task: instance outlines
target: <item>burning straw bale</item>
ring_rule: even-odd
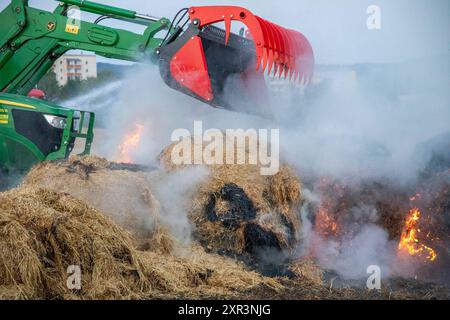
[[[143,239],[148,238],[149,232],[154,233],[160,210],[159,204],[153,193],[144,173],[136,166],[135,170],[129,165],[123,165],[109,162],[105,159],[94,156],[75,156],[66,161],[50,162],[43,162],[34,167],[26,177],[24,184],[28,186],[40,186],[55,191],[68,193],[109,215],[115,222],[134,232],[137,237]],[[145,247],[150,244],[142,243]]]
[[[368,223],[377,224],[387,231],[390,239],[397,239],[400,237],[405,216],[408,211],[409,199],[408,193],[393,186],[387,181],[365,181],[354,184],[345,183],[327,178],[323,178],[315,185],[314,190],[320,197],[320,202],[315,205],[315,221],[316,231],[326,237],[337,237],[348,236],[358,231],[360,227]]]
[[[153,243],[153,250],[143,251],[136,249],[131,235],[99,211],[65,193],[60,193],[37,187],[24,186],[5,193],[0,193],[0,297],[5,299],[22,298],[51,299],[100,299],[173,297],[222,297],[233,296],[242,290],[250,290],[256,286],[264,286],[276,290],[282,287],[277,280],[263,277],[231,259],[207,253],[200,247],[194,246],[180,254],[160,248],[161,244]],[[70,264],[80,266],[82,274],[81,290],[70,290],[67,286],[67,268]]]
[[[272,176],[264,176],[260,174],[261,165],[248,164],[248,145],[244,151],[246,155],[245,164],[217,164],[208,166],[210,174],[206,180],[198,187],[198,191],[192,200],[192,207],[188,208],[190,218],[196,227],[194,233],[195,238],[209,250],[220,253],[255,256],[261,249],[272,248],[281,251],[290,251],[296,244],[300,223],[297,209],[301,199],[301,185],[299,179],[287,165],[281,165],[279,172]],[[169,146],[162,151],[159,158],[164,167],[170,171],[182,170],[184,165],[174,165],[172,158],[172,152],[177,145],[176,143]]]

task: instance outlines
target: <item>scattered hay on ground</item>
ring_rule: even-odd
[[[208,296],[213,297],[225,297],[237,294],[241,290],[250,290],[255,286],[266,286],[276,290],[282,287],[277,280],[264,277],[229,258],[205,253],[203,249],[195,246],[178,254],[167,247],[164,240],[158,241],[158,237],[153,236],[151,250],[143,251],[136,249],[131,235],[99,211],[65,193],[60,193],[37,187],[25,186],[0,194],[0,297],[6,299],[23,298],[32,299],[135,299],[165,297],[171,298]],[[72,265],[80,266],[82,274],[81,290],[70,290],[66,284],[68,277],[67,268]],[[161,228],[160,238],[169,237]]]
[[[162,256],[157,253],[149,251],[143,252],[141,257],[143,264],[143,272],[151,279],[153,286],[159,290],[154,297],[171,298],[175,297],[194,298],[204,297],[217,298],[221,298],[233,296],[239,294],[244,290],[250,290],[257,286],[262,286],[268,289],[278,291],[284,288],[277,279],[265,277],[254,271],[249,271],[245,265],[230,258],[211,253],[206,253],[203,248],[197,245],[193,245],[180,255],[168,255]]]
[[[323,285],[323,276],[324,272],[320,266],[311,258],[301,258],[295,261],[290,264],[289,269],[294,275],[295,280],[302,282],[303,281],[311,282],[318,286]]]
[[[318,286],[313,282],[303,281],[284,279],[280,279],[280,283],[284,286],[282,290],[270,290],[270,288],[257,286],[233,298],[239,298],[285,300],[296,300],[300,299],[305,300],[437,300],[446,300],[450,299],[450,290],[445,286],[422,282],[412,279],[408,279],[396,278],[382,283],[381,290],[368,290],[365,283],[357,287],[350,287],[334,288],[332,283]]]
[[[249,164],[249,148],[247,143],[245,150],[235,147],[235,160],[239,151],[243,151],[245,158],[244,164],[222,164],[208,166],[210,173],[207,179],[199,186],[198,191],[192,202],[192,208],[187,208],[191,220],[196,226],[194,233],[195,238],[209,250],[217,252],[241,255],[247,254],[254,255],[266,248],[273,248],[277,250],[289,252],[297,243],[297,237],[300,226],[298,207],[301,200],[301,184],[294,172],[286,165],[282,164],[278,172],[272,176],[261,176],[261,165]],[[172,154],[178,150],[179,144],[175,143],[162,150],[159,160],[167,170],[172,171],[183,169],[186,165],[175,165],[172,159]]]
[[[33,187],[13,189],[0,195],[0,285],[11,289],[1,292],[13,298],[16,293],[19,297],[52,299],[57,298],[74,298],[78,296],[85,298],[110,298],[119,296],[133,298],[137,297],[134,288],[145,287],[146,281],[138,266],[138,259],[129,235],[100,212],[66,194]],[[69,290],[66,285],[67,268],[72,265],[80,266],[82,271],[82,290],[78,292]]]

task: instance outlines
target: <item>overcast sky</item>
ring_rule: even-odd
[[[203,5],[226,4],[243,6],[260,16],[286,27],[297,29],[307,36],[313,46],[318,63],[342,64],[372,62],[396,62],[450,53],[450,0],[284,0],[206,0],[195,2],[190,2],[179,0],[154,1],[136,0],[96,0],[99,2],[130,9],[156,16],[164,16],[171,18],[182,7],[199,4]],[[365,24],[369,16],[366,12],[369,5],[377,5],[381,10],[381,30],[369,30]],[[58,2],[49,0],[31,0],[29,5],[49,9],[54,7]],[[9,1],[5,0],[0,0],[0,8],[5,7]]]

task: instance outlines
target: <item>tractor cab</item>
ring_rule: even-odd
[[[89,154],[93,138],[93,130],[95,118],[95,114],[91,112],[69,109],[58,106],[46,101],[6,94],[0,94],[0,169],[4,172],[26,172],[35,164],[42,161],[67,158],[73,150],[77,138],[85,140],[82,154]]]

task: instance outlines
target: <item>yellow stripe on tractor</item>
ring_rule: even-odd
[[[0,100],[0,104],[10,105],[11,106],[16,106],[31,109],[36,109],[36,107],[34,106],[22,103],[15,102],[7,100]]]

